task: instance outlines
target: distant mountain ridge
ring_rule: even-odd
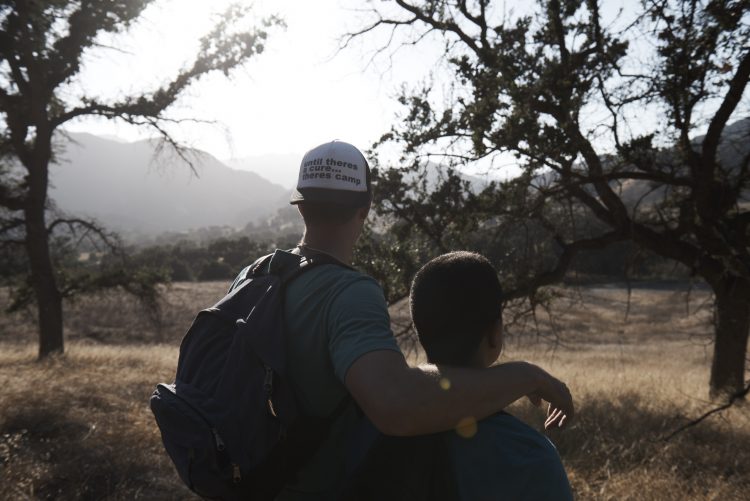
[[[187,150],[199,175],[192,174],[188,165],[173,152],[164,151],[157,155],[157,143],[149,140],[126,143],[85,133],[67,133],[67,140],[58,137],[58,143],[62,145],[55,164],[50,167],[51,184],[50,197],[61,210],[74,214],[94,217],[106,226],[121,233],[127,238],[155,236],[166,231],[180,231],[213,226],[243,227],[249,223],[269,216],[288,203],[288,190],[267,180],[255,173],[230,168],[209,154],[195,150]]]
[[[750,118],[743,118],[727,125],[723,131],[717,152],[721,172],[720,174],[736,181],[736,177],[740,175],[743,163],[750,152]],[[622,183],[620,195],[626,206],[632,209],[637,206],[648,207],[663,200],[668,194],[671,187],[667,187],[654,182],[630,179]],[[700,134],[691,140],[692,145],[699,151],[705,136]],[[747,202],[750,197],[750,192],[746,190],[740,193],[739,202]]]
[[[67,133],[55,139],[61,147],[56,162],[50,168],[51,186],[49,195],[59,209],[71,214],[93,217],[109,228],[117,231],[129,241],[148,240],[167,232],[175,233],[214,228],[211,233],[230,233],[270,219],[280,208],[288,207],[290,187],[295,184],[298,165],[293,155],[275,155],[273,160],[263,161],[261,156],[254,159],[252,168],[245,160],[231,162],[243,169],[234,169],[205,152],[187,150],[194,162],[198,176],[191,173],[189,166],[173,153],[157,155],[157,145],[151,141],[126,142],[85,133]],[[729,176],[736,175],[750,150],[750,117],[726,126],[718,152],[722,164]],[[647,181],[629,180],[617,188],[628,208],[647,207],[665,197],[665,189]],[[432,189],[445,176],[445,167],[431,163],[428,167],[428,189]],[[489,180],[459,172],[459,176],[470,184],[472,191],[479,192]],[[285,185],[275,184],[257,173],[245,169],[262,167]],[[538,176],[541,183],[551,181],[549,172]],[[742,192],[740,203],[748,203],[750,192]],[[703,137],[698,136],[692,141],[699,145]]]
[[[750,118],[744,118],[727,125],[723,131],[717,151],[720,175],[736,181],[741,172],[743,163],[750,157]],[[610,181],[610,186],[631,212],[639,210],[650,211],[654,205],[664,200],[675,187],[671,185],[658,182],[639,179],[627,179],[620,181]],[[557,181],[558,176],[554,171],[546,170],[536,175],[534,184],[538,186],[549,186]],[[660,152],[660,159],[666,166],[675,165],[679,169],[689,169],[686,165],[681,166],[673,149],[665,149]],[[750,190],[746,189],[740,193],[738,203],[743,204],[750,202]],[[692,146],[699,151],[704,138],[702,134],[691,139]],[[606,169],[610,162],[618,162],[617,157],[604,155],[602,159]],[[584,187],[592,196],[598,196],[593,186],[589,184]]]
[[[299,167],[302,155],[286,154],[268,154],[227,160],[223,162],[230,167],[253,172],[275,183],[290,189],[295,187],[298,179]],[[428,179],[428,186],[431,190],[446,177],[448,166],[429,161],[425,167]],[[479,191],[487,186],[491,180],[496,179],[490,176],[484,176],[472,174],[463,171],[459,168],[454,171],[462,180],[469,182],[472,190]]]
[[[235,169],[253,172],[270,181],[291,190],[296,186],[299,170],[299,166],[303,155],[287,154],[267,154],[255,156],[225,160],[224,163],[230,167]]]

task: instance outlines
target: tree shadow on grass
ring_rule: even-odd
[[[112,499],[186,499],[190,497],[189,492],[173,481],[177,477],[164,470],[164,461],[155,461],[145,446],[134,455],[134,442],[139,439],[117,430],[102,430],[101,417],[96,420],[101,423],[99,428],[86,420],[74,417],[66,408],[38,400],[23,406],[8,406],[0,415],[0,487],[12,498],[89,500]]]
[[[747,404],[681,433],[668,441],[662,439],[688,420],[677,406],[653,402],[636,393],[627,393],[611,399],[594,396],[585,397],[577,410],[575,421],[566,429],[549,433],[568,469],[594,483],[599,479],[607,479],[615,475],[625,475],[641,469],[645,476],[662,472],[678,478],[685,484],[687,490],[698,489],[707,481],[734,484],[737,493],[750,488],[750,430],[747,426]],[[515,414],[541,429],[542,417],[536,409],[518,408]]]
[[[87,398],[84,392],[77,392],[75,397],[58,398],[20,397],[6,398],[0,407],[0,491],[6,499],[194,499],[193,495],[180,483],[158,440],[158,434],[145,409],[139,410],[142,423],[134,425],[127,410],[111,403],[108,398]],[[702,489],[720,487],[725,494],[722,499],[741,499],[750,487],[750,430],[747,426],[747,404],[719,418],[712,418],[666,442],[659,439],[685,422],[680,409],[673,405],[651,401],[634,393],[605,398],[601,395],[583,396],[576,419],[568,429],[550,434],[569,472],[573,472],[579,499],[595,497],[611,478],[621,478],[626,485],[618,498],[649,499],[659,486],[645,487],[633,483],[642,478],[663,478],[668,486],[679,485],[686,497],[701,496]],[[537,409],[518,406],[512,412],[540,430],[543,416]],[[640,489],[640,496],[631,496]]]

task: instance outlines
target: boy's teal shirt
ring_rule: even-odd
[[[451,454],[460,500],[514,500],[518,499],[538,501],[572,501],[571,489],[563,466],[556,449],[549,439],[510,414],[499,413],[480,421],[475,435],[465,438],[452,431],[447,434],[449,454]]]
[[[287,354],[287,374],[295,391],[301,411],[308,415],[323,417],[331,415],[348,393],[344,384],[347,371],[358,358],[370,352],[382,350],[400,351],[391,331],[389,314],[382,289],[374,279],[356,270],[326,263],[304,273],[287,286],[284,305],[285,311]],[[345,479],[346,442],[350,433],[359,418],[353,404],[335,421],[328,438],[311,462],[301,471],[295,484],[288,487],[277,499],[283,500],[306,499],[332,499]]]

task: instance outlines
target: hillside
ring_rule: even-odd
[[[288,191],[252,172],[231,169],[209,154],[189,149],[198,175],[191,173],[189,166],[172,152],[166,152],[156,155],[158,144],[149,140],[127,143],[83,133],[69,133],[67,141],[60,139],[61,149],[57,161],[50,169],[52,185],[50,195],[57,207],[66,212],[94,217],[107,226],[130,238],[153,236],[166,231],[179,231],[214,226],[244,227],[248,223],[273,214],[288,202]]]
[[[727,125],[723,132],[721,142],[718,149],[719,162],[722,168],[722,175],[729,179],[735,180],[737,176],[741,174],[744,163],[750,151],[748,140],[750,136],[750,118],[746,118]],[[620,187],[622,200],[631,208],[638,206],[647,208],[665,198],[671,191],[650,182],[639,180],[626,180]],[[746,190],[740,194],[740,203],[747,203],[750,198],[750,193]],[[702,144],[704,136],[700,135],[692,139],[693,146],[698,147]],[[670,152],[665,152],[664,162],[668,165],[672,162],[669,157]]]

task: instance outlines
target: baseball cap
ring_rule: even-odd
[[[363,154],[355,146],[339,140],[335,140],[320,145],[308,151],[304,156],[301,162],[297,187],[292,193],[290,204],[296,204],[302,202],[332,203],[344,206],[361,207],[369,203],[371,196],[371,186],[369,166]]]

